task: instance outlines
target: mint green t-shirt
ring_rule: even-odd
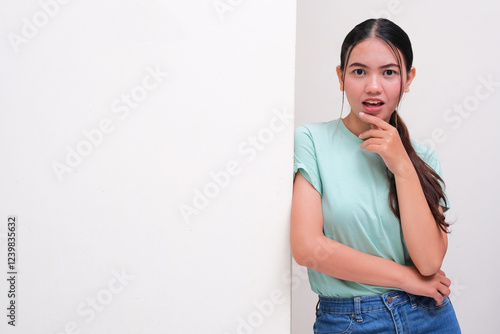
[[[312,123],[299,126],[295,131],[294,156],[294,175],[299,170],[321,195],[325,236],[365,253],[389,259],[403,265],[411,265],[412,262],[405,245],[400,223],[390,209],[388,199],[389,185],[386,166],[382,158],[376,153],[364,151],[358,147],[363,141],[348,130],[340,119],[327,122]],[[308,268],[308,275],[312,290],[317,294],[328,297],[351,297],[384,293],[395,288],[368,285],[339,279]],[[441,173],[439,162],[436,153],[426,146],[413,142],[412,143],[418,155],[439,174]],[[448,207],[443,207],[445,212]]]

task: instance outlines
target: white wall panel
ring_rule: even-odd
[[[0,204],[0,258],[3,278],[7,273],[7,220],[10,214],[18,217],[16,299],[6,297],[9,287],[4,277],[0,284],[2,333],[288,333],[290,329],[290,295],[288,230],[292,177],[295,22],[295,1],[273,1],[101,1],[24,0],[0,3],[0,150],[2,154]],[[7,307],[12,299],[16,302],[16,327],[7,324]]]

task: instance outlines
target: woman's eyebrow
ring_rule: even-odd
[[[391,64],[384,65],[380,67],[381,69],[386,68],[395,67],[399,68],[399,65],[393,63],[389,63]]]
[[[351,67],[358,67],[367,68],[367,66],[361,63],[359,63],[355,62],[357,63],[352,63],[348,66]]]
[[[350,63],[349,67],[356,67],[367,68],[368,66],[364,64],[356,62],[351,64]],[[399,68],[400,67],[396,64],[392,63],[378,67],[381,69],[393,67],[395,67]]]

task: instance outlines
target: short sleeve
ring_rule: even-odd
[[[429,148],[426,154],[424,161],[443,179],[442,174],[442,172],[440,162],[437,153],[433,150]],[[447,199],[445,188],[443,183],[441,183],[441,186],[443,190],[445,197],[446,201],[443,199],[441,199],[440,204],[443,210],[443,212],[445,212],[450,209],[448,197]]]
[[[317,157],[313,137],[310,131],[306,126],[302,125],[295,130],[294,137],[294,177],[299,170],[307,181],[312,184],[315,189],[322,195],[322,189]]]

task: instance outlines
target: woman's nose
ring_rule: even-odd
[[[380,78],[376,75],[371,76],[367,77],[367,81],[366,86],[365,88],[367,93],[370,93],[375,94],[380,93],[381,89],[380,82]]]

